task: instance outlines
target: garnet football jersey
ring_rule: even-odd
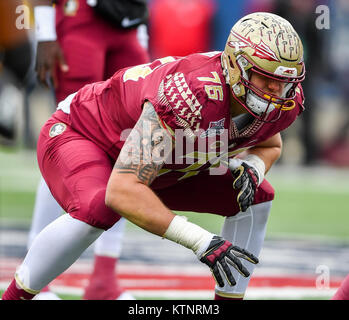
[[[141,113],[144,102],[149,100],[153,105],[164,126],[174,135],[177,129],[182,129],[184,142],[175,143],[183,150],[172,153],[172,159],[164,165],[158,177],[154,182],[154,187],[169,185],[211,169],[217,168],[221,162],[226,162],[228,157],[232,157],[246,149],[266,140],[290,125],[302,110],[298,102],[292,110],[282,112],[279,121],[272,123],[266,123],[253,119],[240,128],[241,124],[230,116],[230,87],[226,84],[221,65],[221,52],[195,54],[184,57],[168,57],[156,60],[151,63],[120,70],[113,77],[106,81],[87,85],[77,92],[70,105],[70,117],[72,127],[93,141],[106,151],[112,158],[116,159],[124,143],[126,136],[134,126]],[[296,99],[303,99],[300,87]],[[192,145],[188,149],[188,140]]]

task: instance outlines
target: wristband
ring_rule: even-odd
[[[258,156],[254,154],[248,154],[246,157],[242,158],[237,158],[229,159],[229,168],[232,170],[236,169],[237,167],[241,166],[242,162],[245,162],[256,170],[258,174],[258,186],[261,184],[264,179],[265,171],[265,164],[263,160]]]
[[[55,8],[52,6],[35,6],[34,9],[36,36],[37,41],[41,42],[46,41],[56,41],[57,39],[56,31],[55,26]]]
[[[243,160],[248,164],[251,166],[253,166],[258,173],[259,177],[258,176],[259,180],[258,186],[261,184],[264,179],[265,171],[265,164],[263,160],[258,156],[254,154],[248,154]]]
[[[197,225],[187,221],[185,217],[179,216],[177,214],[171,222],[163,237],[182,245],[187,248],[192,250],[196,254],[199,259],[206,250],[214,235],[206,230],[202,228]]]

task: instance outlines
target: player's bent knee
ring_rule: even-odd
[[[105,203],[105,188],[102,188],[96,191],[95,191],[93,195],[89,195],[89,199],[80,199],[80,205],[78,210],[70,212],[69,213],[72,217],[85,222],[97,228],[107,230],[113,226],[121,217],[118,213],[107,207]]]

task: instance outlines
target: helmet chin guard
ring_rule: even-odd
[[[276,122],[280,117],[282,112],[292,110],[295,106],[296,88],[305,79],[305,68],[303,60],[303,48],[299,36],[288,21],[274,14],[260,12],[248,15],[239,20],[233,27],[228,38],[225,49],[222,54],[222,66],[226,81],[230,85],[232,94],[236,101],[244,107],[254,117],[264,122]],[[250,80],[251,71],[257,73],[265,77],[276,81],[286,83],[281,96],[271,94],[255,86]]]

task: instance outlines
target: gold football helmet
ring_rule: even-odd
[[[251,114],[258,119],[267,122],[274,122],[280,118],[281,112],[293,109],[295,105],[296,89],[299,83],[305,79],[305,68],[303,58],[303,46],[300,38],[290,23],[283,18],[274,14],[262,12],[256,12],[248,15],[240,19],[232,28],[222,55],[222,66],[226,81],[230,85],[233,97]],[[250,78],[251,72],[255,72],[271,79],[285,83],[282,95],[278,96],[268,93],[258,88],[251,83]]]

